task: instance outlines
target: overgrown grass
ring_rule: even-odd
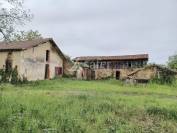
[[[116,133],[116,132],[127,133],[149,132],[156,133],[162,132],[177,133],[177,87],[175,86],[159,85],[155,84],[131,86],[122,84],[122,83],[115,80],[91,81],[79,81],[67,79],[55,79],[57,80],[32,82],[32,83],[16,86],[8,84],[4,84],[0,86],[0,132],[4,133],[9,132],[13,132],[17,133],[22,132],[42,132],[46,133],[50,132],[67,133]]]

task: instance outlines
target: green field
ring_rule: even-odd
[[[15,86],[8,84],[4,84],[0,86],[0,132],[5,133],[18,133],[23,132],[36,133],[56,133],[54,132],[63,133],[116,133],[137,133],[141,132],[154,133],[177,133],[177,87],[173,86],[151,84],[147,85],[140,85],[136,86],[124,85],[120,82],[115,80],[91,81],[79,81],[67,79],[55,79],[57,80],[35,82],[19,86]]]

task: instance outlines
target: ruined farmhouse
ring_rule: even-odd
[[[122,79],[126,78],[128,74],[136,70],[137,69],[142,68],[147,65],[149,58],[148,54],[141,54],[137,55],[133,55],[115,56],[93,56],[77,57],[73,60],[74,62],[87,64],[91,70],[94,71],[94,76],[93,76],[93,72],[92,73],[91,77],[94,77],[95,80],[96,79],[102,79],[111,77],[111,78],[113,77],[117,79]]]
[[[172,80],[169,80],[175,78],[176,74],[177,76],[177,71],[175,70],[173,70],[164,66],[153,64],[149,65],[145,66],[147,67],[141,68],[140,68],[134,71],[129,74],[128,75],[126,79],[126,82],[133,83],[146,83],[153,79],[162,79],[166,81],[166,82],[170,82]]]
[[[36,80],[40,80],[49,79],[56,77],[60,77],[63,75],[64,71],[64,61],[66,60],[64,55],[61,50],[60,50],[52,38],[42,39],[43,38],[40,39],[33,40],[29,41],[13,42],[8,43],[2,42],[0,44],[0,69],[3,69],[7,71],[9,69],[16,68],[18,71],[18,73],[21,78],[25,78],[30,81]]]

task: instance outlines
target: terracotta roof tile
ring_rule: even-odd
[[[40,44],[42,44],[49,41],[52,41],[52,38],[44,38],[46,39],[41,38],[39,39],[38,39],[27,41],[15,41],[7,43],[5,42],[0,42],[0,51],[9,50],[23,50],[36,46]]]
[[[104,60],[104,61],[111,60],[134,60],[143,59],[148,60],[149,56],[148,54],[140,54],[136,55],[130,55],[116,56],[87,56],[77,57],[73,60],[76,61],[89,61]]]
[[[39,45],[43,44],[47,42],[51,42],[52,44],[56,49],[59,55],[61,55],[65,60],[65,57],[61,50],[59,49],[57,45],[52,38],[38,38],[40,39],[36,39],[27,41],[15,41],[7,43],[5,42],[0,42],[0,52],[3,51],[16,51],[25,50]]]

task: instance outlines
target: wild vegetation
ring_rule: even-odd
[[[15,86],[10,84],[0,84],[0,131],[3,132],[44,132],[75,133],[99,133],[107,133],[124,132],[131,133],[146,132],[155,133],[153,132],[170,133],[177,132],[177,85],[170,86],[153,84],[132,86],[128,85],[125,85],[118,81],[114,80],[92,81],[79,81],[68,79],[55,79],[57,80],[32,82],[27,84]]]
[[[18,73],[17,68],[12,68],[8,69],[7,70],[5,69],[0,69],[0,83],[6,83],[17,84],[15,85],[19,84],[23,84],[28,82],[26,78],[25,77],[21,78]]]
[[[169,57],[168,63],[168,67],[173,68],[171,69],[176,69],[177,71],[177,54],[174,55]]]

